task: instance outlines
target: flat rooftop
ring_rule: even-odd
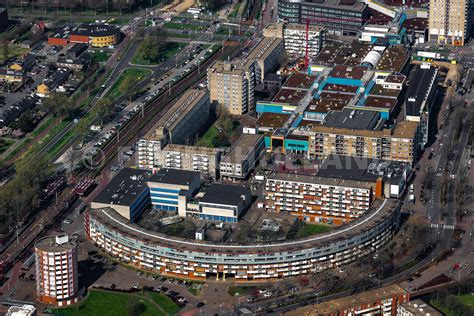
[[[344,187],[355,188],[368,189],[372,187],[372,184],[364,180],[363,181],[350,179],[333,177],[333,178],[328,177],[324,177],[316,175],[309,175],[298,173],[290,173],[278,172],[269,176],[267,180],[277,180],[291,182],[297,182],[304,183],[325,185],[332,186],[339,186]]]
[[[292,89],[282,88],[275,96],[272,101],[274,102],[290,104],[291,105],[297,105],[305,96],[307,92],[307,90],[298,90]]]
[[[403,74],[392,73],[385,78],[385,82],[388,83],[402,83],[405,81],[406,77],[407,76],[401,75]]]
[[[323,133],[327,133],[345,135],[359,136],[366,137],[393,137],[405,139],[412,139],[415,137],[418,126],[418,123],[413,121],[401,121],[396,123],[392,129],[386,128],[375,130],[353,129],[345,127],[335,127],[329,126],[322,124],[312,126],[311,129],[314,132]]]
[[[77,246],[77,242],[76,238],[73,238],[66,235],[56,235],[44,237],[40,239],[35,243],[35,247],[43,251],[50,252],[61,252],[71,250]]]
[[[200,102],[204,99],[209,97],[209,93],[205,90],[194,89],[190,89],[185,92],[169,109],[158,121],[150,131],[149,133],[152,134],[159,128],[162,127],[166,128],[168,131],[172,131],[181,120]]]
[[[405,94],[405,105],[406,115],[411,116],[419,116],[422,104],[427,95],[428,92],[436,82],[435,83],[434,79],[437,73],[437,69],[433,67],[427,68],[421,68],[421,65],[416,65],[413,69],[411,73],[409,78],[409,82],[407,90]]]
[[[418,127],[418,122],[412,121],[401,121],[397,122],[392,130],[392,136],[395,137],[404,138],[408,138],[413,139],[416,134]]]
[[[426,303],[422,300],[421,299],[417,299],[412,301],[401,304],[401,306],[412,313],[412,315],[419,316],[440,316],[444,315],[430,305]]]
[[[239,67],[246,68],[250,66],[253,62],[259,59],[265,59],[268,55],[272,53],[278,45],[280,45],[283,40],[282,38],[274,37],[264,37],[257,45],[253,47],[251,51],[245,56],[236,60],[236,66]]]
[[[364,58],[371,49],[371,45],[364,44],[358,41],[354,41],[348,44],[346,43],[333,43],[329,45],[325,45],[318,54],[314,60],[314,64],[322,64],[328,66],[342,65],[351,66],[359,66]]]
[[[316,76],[311,76],[306,74],[300,73],[293,73],[295,74],[291,75],[283,85],[284,88],[289,88],[302,89],[306,90],[310,89],[312,85],[316,79]]]
[[[334,98],[328,97],[322,97],[324,98],[313,99],[310,103],[306,109],[306,111],[310,112],[323,113],[327,113],[331,111],[340,111],[347,105],[348,101],[347,99]]]
[[[383,201],[379,200],[375,200],[371,209],[358,219],[333,230],[328,234],[312,236],[295,240],[291,240],[284,242],[248,243],[235,243],[231,242],[221,243],[196,240],[191,241],[188,239],[166,235],[140,226],[130,222],[111,208],[93,209],[89,211],[90,216],[110,228],[116,230],[126,236],[144,241],[150,246],[157,245],[164,247],[168,247],[183,251],[192,251],[206,252],[211,251],[215,253],[220,253],[224,255],[230,255],[238,253],[251,254],[267,253],[271,251],[285,252],[298,251],[312,247],[317,248],[364,233],[371,227],[380,223],[397,211],[398,200],[394,199],[387,199]]]
[[[398,285],[390,285],[388,286],[352,295],[333,300],[328,301],[315,305],[310,305],[296,309],[296,310],[285,313],[284,315],[290,316],[329,315],[357,307],[361,306],[370,305],[376,302],[394,297],[408,294],[409,293]]]
[[[366,10],[367,6],[365,3],[353,1],[353,2],[348,1],[336,0],[321,0],[317,1],[304,1],[303,3],[306,5],[311,5],[319,7],[324,7],[337,9],[346,11],[350,11],[363,12]]]
[[[340,66],[334,66],[329,76],[335,78],[354,79],[356,79],[361,80],[368,68],[369,67],[361,66],[345,66],[338,65]]]
[[[367,22],[367,24],[378,25],[386,25],[393,20],[393,18],[389,16],[375,10],[371,8],[368,9],[369,13],[369,18]]]
[[[213,72],[223,74],[242,75],[246,74],[244,70],[238,67],[232,62],[228,61],[217,60],[208,68],[208,72],[213,73]]]
[[[60,28],[56,29],[51,37],[54,38],[68,38],[72,35],[89,36],[100,37],[105,36],[118,35],[120,32],[120,28],[115,25],[108,24],[94,23],[89,24],[73,25],[67,25]]]
[[[125,205],[129,207],[144,190],[148,189],[147,182],[151,176],[151,172],[147,170],[130,168],[123,168],[102,190],[93,200],[92,202],[106,204]]]
[[[281,127],[285,124],[289,117],[290,116],[286,114],[272,113],[265,112],[258,118],[256,122],[256,126],[260,127],[273,128],[273,129]]]
[[[402,90],[384,88],[383,85],[377,84],[375,84],[369,94],[371,96],[387,97],[396,98],[400,95],[401,91]]]
[[[382,55],[382,58],[377,66],[377,70],[382,70],[396,72],[402,72],[405,66],[409,61],[410,57],[407,53],[407,51],[404,47],[398,46],[393,46],[387,48]]]
[[[378,112],[361,110],[344,109],[341,111],[332,111],[327,114],[324,121],[324,125],[329,127],[342,128],[352,129],[357,130],[371,130],[377,127],[380,119],[380,115]]]
[[[228,153],[222,158],[221,162],[228,163],[233,163],[242,161],[246,157],[251,153],[259,142],[263,141],[263,135],[259,134],[242,134],[238,139],[233,145]]]
[[[162,151],[173,151],[183,153],[195,154],[214,155],[218,154],[221,150],[217,148],[213,148],[194,146],[190,145],[172,144],[167,144],[163,149]]]
[[[323,91],[328,92],[342,92],[351,94],[355,94],[357,91],[358,87],[354,86],[345,85],[331,84],[326,84],[323,89]]]
[[[365,106],[375,108],[386,109],[393,110],[396,105],[398,102],[398,100],[393,98],[388,98],[376,96],[370,96],[368,97],[367,97],[365,102]]]
[[[348,156],[334,155],[330,154],[323,162],[316,174],[316,176],[327,178],[331,178],[370,182],[375,182],[378,178],[382,177],[390,182],[398,183],[407,168],[408,164],[403,162],[383,160],[381,159],[369,159],[360,157]]]
[[[402,26],[406,28],[407,30],[412,31],[410,30],[419,31],[424,31],[427,29],[428,25],[428,19],[426,18],[410,18],[412,19],[407,19],[403,22]]]
[[[235,185],[221,184],[212,184],[212,185],[204,189],[204,196],[199,199],[200,202],[207,203],[227,205],[238,205],[243,198],[242,197],[246,198],[250,198],[250,189],[247,187]]]
[[[196,178],[200,179],[200,173],[192,171],[166,168],[162,168],[157,172],[151,175],[147,182],[156,183],[162,183],[178,185],[187,185],[193,182]]]

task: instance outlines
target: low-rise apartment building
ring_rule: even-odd
[[[253,134],[242,134],[230,150],[222,159],[220,163],[220,175],[224,178],[236,180],[244,180],[255,166],[260,155],[264,147],[264,139],[263,135]]]
[[[287,173],[275,173],[267,179],[265,189],[266,207],[267,211],[281,212],[286,211],[304,221],[313,222],[318,222],[339,225],[350,221],[361,216],[368,211],[374,198],[374,194],[371,183],[363,181],[340,179],[334,179],[310,175]]]
[[[397,308],[400,304],[404,304],[410,300],[409,292],[397,285],[390,285],[384,287],[328,301],[314,305],[310,305],[285,313],[286,316],[314,316],[318,315],[331,316],[360,315],[397,315]]]
[[[171,144],[167,144],[163,149],[159,149],[155,151],[157,166],[162,167],[193,171],[199,172],[204,179],[217,179],[219,176],[219,166],[221,154],[220,150],[216,148],[211,148],[185,145]]]
[[[160,166],[160,151],[168,144],[181,144],[190,143],[202,127],[202,123],[208,120],[210,113],[210,105],[209,92],[202,90],[193,89],[185,92],[173,105],[159,120],[155,125],[138,143],[138,165],[140,168],[151,169]]]
[[[19,83],[25,82],[24,81],[26,77],[26,73],[24,71],[5,68],[0,68],[0,82],[14,83],[18,82]]]
[[[417,157],[418,149],[418,123],[411,121],[402,121],[395,124],[394,128],[385,128],[381,130],[360,130],[341,127],[334,127],[322,125],[315,125],[312,129],[309,144],[309,156],[317,158],[325,158],[331,154],[361,157],[399,161],[413,163]]]

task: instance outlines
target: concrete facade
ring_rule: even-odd
[[[192,141],[199,131],[203,122],[207,121],[210,115],[210,105],[209,92],[195,89],[186,91],[155,125],[138,143],[138,166],[141,168],[152,169],[160,165],[160,151],[168,144],[184,144]]]

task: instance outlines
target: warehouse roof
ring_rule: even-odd
[[[216,204],[231,205],[238,205],[243,198],[241,197],[244,196],[244,199],[250,197],[250,189],[246,187],[236,185],[218,184],[213,184],[206,188],[204,192],[204,197],[200,198],[200,202]]]
[[[341,111],[332,111],[327,114],[325,118],[324,125],[332,127],[341,128],[346,128],[360,130],[370,130],[376,128],[380,119],[380,115],[378,112],[370,111],[359,110],[349,109],[344,109]]]
[[[199,172],[184,170],[172,169],[164,168],[159,170],[159,171],[155,173],[149,178],[148,182],[154,182],[171,184],[180,185],[186,185],[191,183],[195,178],[199,178],[200,176]]]
[[[378,178],[382,177],[391,182],[399,182],[404,173],[407,168],[407,163],[395,161],[391,161],[379,159],[370,159],[359,157],[335,155],[329,155],[323,162],[316,175],[320,177],[353,180],[358,181],[375,182]]]
[[[437,70],[433,67],[425,68],[421,68],[418,64],[413,70],[407,90],[405,95],[406,111],[406,115],[411,116],[419,116],[421,108],[425,99],[435,83],[434,79],[436,76]]]
[[[120,205],[126,205],[128,206],[136,200],[137,196],[143,192],[143,190],[148,189],[147,182],[151,176],[151,172],[142,169],[124,168],[118,173],[100,193],[96,196],[92,202],[96,203],[100,203]]]

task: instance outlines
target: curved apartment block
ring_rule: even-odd
[[[400,212],[397,201],[393,199],[387,199],[382,202],[375,211],[328,234],[283,242],[262,244],[251,244],[213,243],[168,236],[151,231],[129,222],[112,209],[108,208],[88,210],[85,217],[85,226],[88,237],[101,249],[111,255],[139,268],[154,270],[160,273],[173,276],[203,279],[213,276],[220,278],[232,277],[245,280],[261,280],[271,278],[281,278],[315,272],[348,263],[377,249],[387,242],[398,227],[400,219]]]

